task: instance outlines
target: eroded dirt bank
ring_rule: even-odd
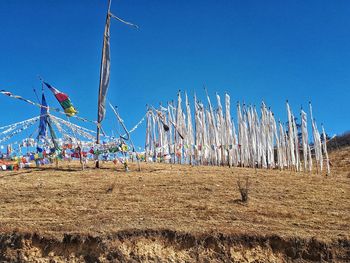
[[[131,230],[129,231],[122,231],[103,237],[99,237],[75,235],[66,235],[61,239],[42,236],[38,234],[13,232],[0,235],[0,262],[7,262],[323,262],[350,262],[350,240],[338,240],[328,243],[312,239],[307,240],[298,238],[282,238],[278,236],[255,236],[237,235],[205,234],[195,235],[165,230]]]

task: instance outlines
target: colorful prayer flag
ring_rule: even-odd
[[[51,85],[45,82],[44,83],[48,88],[51,92],[52,91],[58,101],[64,110],[64,111],[68,117],[70,117],[74,116],[77,112],[70,100],[68,96],[64,93],[51,86]]]

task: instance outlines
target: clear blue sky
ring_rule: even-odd
[[[319,124],[323,122],[329,134],[340,133],[349,130],[350,72],[350,0],[328,1],[324,0],[306,1],[257,1],[211,0],[194,1],[114,0],[112,4],[112,12],[125,19],[137,23],[141,29],[135,30],[116,21],[111,22],[111,79],[108,97],[110,101],[119,106],[121,114],[130,128],[144,115],[146,103],[156,105],[161,101],[165,102],[176,98],[177,90],[186,90],[192,95],[195,90],[200,97],[204,98],[203,83],[207,86],[210,94],[229,92],[233,102],[238,100],[259,105],[263,98],[279,118],[286,120],[285,100],[289,99],[292,108],[298,117],[301,104],[306,107],[309,100],[313,102],[314,114]],[[5,89],[35,100],[32,87],[41,88],[36,75],[41,75],[51,84],[70,95],[81,116],[96,119],[100,58],[107,0],[30,0],[0,0],[0,89]],[[39,110],[30,105],[0,95],[1,126],[39,115]],[[109,111],[104,122],[105,130],[109,133],[115,126],[114,115]],[[135,143],[142,146],[144,138],[144,128],[134,134]],[[46,92],[50,105],[58,106],[52,95]],[[232,108],[232,115],[236,117],[236,111]]]

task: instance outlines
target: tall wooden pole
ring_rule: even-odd
[[[99,91],[100,92],[101,85],[102,79],[102,71],[104,55],[105,36],[105,30],[104,33],[103,39],[102,54],[101,59],[100,74]],[[100,132],[102,119],[101,122],[98,122],[97,127],[96,144],[98,145],[100,142]],[[111,4],[111,0],[108,0],[108,7],[106,17],[106,24],[107,24],[109,16]],[[100,113],[100,109],[99,105],[100,101],[100,93],[99,93],[98,100],[98,110],[97,119],[99,120]],[[96,166],[96,168],[99,168],[100,166],[99,160],[97,155]]]

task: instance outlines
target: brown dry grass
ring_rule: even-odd
[[[105,165],[103,170],[89,169],[82,172],[78,168],[55,170],[51,168],[24,170],[16,172],[0,172],[0,231],[4,233],[16,230],[27,232],[38,232],[48,235],[60,237],[65,233],[104,235],[122,230],[135,229],[167,229],[192,233],[206,233],[211,232],[228,234],[277,235],[284,237],[316,238],[320,240],[343,239],[350,239],[350,189],[349,166],[334,168],[338,161],[333,160],[333,174],[329,177],[274,170],[259,170],[239,168],[213,167],[197,167],[161,164],[142,164],[142,172],[136,172],[136,166],[132,164],[132,172],[125,173],[120,165],[117,169],[111,165]],[[237,179],[247,177],[251,185],[248,204],[239,203],[240,194],[237,188]],[[339,153],[343,159],[349,157],[349,150],[345,150],[345,156]]]
[[[350,147],[348,146],[349,147],[342,148],[338,150],[332,151],[329,156],[331,164],[331,174],[332,172],[337,176],[344,176],[350,178]]]

